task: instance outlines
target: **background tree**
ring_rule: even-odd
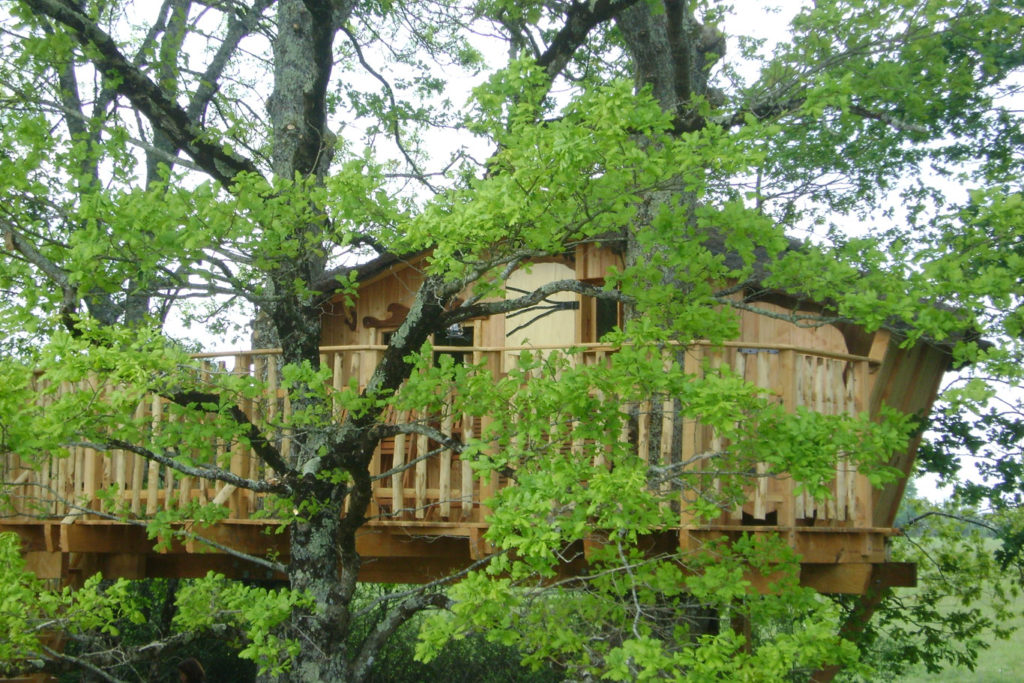
[[[736,333],[729,307],[756,306],[731,296],[747,285],[783,289],[832,304],[828,319],[904,324],[909,339],[959,340],[956,358],[1001,381],[1016,382],[1018,263],[1001,245],[1015,243],[1020,215],[1020,121],[1002,97],[1013,94],[1021,60],[1021,10],[1015,2],[820,2],[796,14],[789,39],[764,56],[754,40],[726,41],[731,16],[715,3],[672,1],[397,3],[313,0],[141,3],[63,0],[6,0],[0,84],[4,333],[2,420],[4,446],[38,458],[69,443],[127,450],[177,470],[277,497],[290,525],[290,562],[246,558],[288,576],[293,592],[271,592],[251,602],[279,610],[233,612],[242,590],[212,577],[180,600],[185,629],[231,616],[253,643],[247,654],[288,680],[364,680],[382,643],[416,612],[449,607],[451,616],[432,622],[422,654],[451,637],[480,628],[542,660],[622,679],[679,670],[726,677],[851,662],[855,651],[837,640],[834,609],[785,580],[776,595],[756,596],[740,579],[742,568],[783,552],[741,545],[691,557],[646,557],[634,541],[673,515],[658,492],[693,487],[675,472],[652,471],[617,440],[630,416],[620,407],[670,395],[679,414],[720,429],[734,445],[720,468],[738,473],[771,449],[777,471],[798,472],[809,487],[826,481],[835,464],[821,453],[856,452],[868,473],[908,436],[905,422],[784,415],[748,385],[714,373],[699,381],[649,351],[677,339],[726,340]],[[495,501],[490,540],[501,550],[486,573],[469,576],[449,596],[436,586],[404,596],[359,644],[350,641],[359,557],[354,545],[370,496],[369,459],[381,438],[429,429],[419,424],[383,425],[385,409],[429,406],[455,385],[459,411],[497,416],[493,431],[467,444],[430,432],[475,462],[479,471],[514,471],[518,482]],[[562,356],[530,357],[499,383],[452,364],[429,368],[428,337],[472,317],[528,308],[558,290],[623,302],[631,315],[610,341],[627,342],[609,368],[572,367]],[[327,395],[318,351],[321,305],[336,295],[355,295],[351,263],[372,254],[428,251],[424,283],[364,390]],[[201,383],[168,321],[228,329],[231,309],[255,314],[261,342],[279,344],[293,415],[291,424],[253,424],[237,406],[260,395],[262,383],[223,375]],[[567,279],[507,300],[501,295],[508,275],[522,264],[592,240],[621,244],[628,266],[604,287]],[[178,457],[177,443],[205,444],[211,435],[250,446],[278,476],[253,481]],[[598,531],[610,536],[592,560],[598,571],[558,599],[521,585],[554,574],[563,548]],[[692,620],[703,610],[718,617],[739,609],[765,621],[796,612],[803,627],[744,651],[739,633]],[[149,392],[170,399],[174,426],[157,435],[127,417]],[[98,375],[117,391],[57,395],[40,410],[39,389]],[[445,99],[444,68],[474,75],[478,86],[466,107]],[[695,501],[697,513],[711,515],[739,495],[743,481],[723,476],[720,495]],[[537,433],[588,446],[561,460],[525,436]],[[818,246],[796,247],[786,233],[809,225],[827,227]],[[442,152],[431,132],[454,128],[477,140]],[[845,215],[877,224],[871,235],[847,235],[838,226]],[[476,40],[496,33],[510,49],[501,64]],[[979,382],[969,382],[950,405],[992,396]],[[963,339],[964,329],[990,332],[1000,343],[988,349]],[[961,201],[929,172],[975,190]],[[556,638],[539,630],[553,615],[567,626]],[[292,432],[291,450],[282,454],[274,434]],[[977,249],[987,233],[999,236],[993,248]],[[593,468],[598,450],[614,468]]]

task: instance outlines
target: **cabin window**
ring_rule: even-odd
[[[441,332],[434,334],[431,342],[434,347],[474,347],[475,325],[471,324],[456,324]],[[435,364],[441,356],[449,356],[453,358],[456,364],[464,364],[464,357],[468,354],[449,349],[441,351],[435,351],[433,356]],[[376,344],[388,346],[396,330],[379,331]]]
[[[434,347],[474,347],[474,338],[475,326],[469,325],[455,324],[441,332],[435,333],[433,343]],[[451,350],[435,351],[433,360],[436,364],[441,356],[448,356],[454,359],[456,365],[464,364],[466,353]]]
[[[595,341],[600,341],[603,337],[614,329],[620,325],[620,304],[616,301],[604,299],[594,299],[595,315]]]
[[[618,301],[581,296],[580,319],[580,341],[586,343],[600,341],[602,337],[621,325],[621,305]],[[603,285],[603,280],[597,279],[583,280],[588,284],[599,286]]]

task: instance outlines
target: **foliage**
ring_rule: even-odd
[[[916,667],[934,674],[946,667],[955,666],[973,671],[980,653],[992,646],[993,639],[1008,639],[1013,636],[1014,606],[1021,591],[1019,577],[1005,571],[992,547],[999,545],[969,511],[947,505],[940,509],[919,500],[913,501],[922,512],[906,526],[906,534],[894,547],[894,558],[917,563],[919,587],[912,589],[890,589],[874,618],[865,625],[861,643],[866,653],[866,663],[897,677]],[[843,608],[849,610],[854,607],[848,604]]]
[[[0,535],[0,555],[3,577],[0,583],[0,629],[4,634],[0,659],[4,664],[4,670],[17,670],[20,665],[48,659],[53,655],[54,640],[64,635],[73,638],[93,631],[114,637],[120,636],[119,623],[138,625],[144,621],[140,603],[126,580],[103,584],[99,575],[91,576],[78,591],[66,588],[59,592],[48,590],[44,583],[26,570],[17,537],[9,532]]]
[[[452,641],[476,637],[517,649],[534,668],[554,663],[572,677],[723,679],[783,678],[856,663],[857,649],[835,627],[851,605],[820,600],[797,584],[798,557],[744,535],[730,544],[678,548],[681,505],[696,525],[736,508],[754,476],[793,476],[799,491],[822,498],[842,458],[881,487],[906,474],[888,465],[922,428],[922,417],[887,409],[852,416],[783,409],[779,398],[709,360],[693,363],[691,339],[717,344],[737,337],[737,311],[759,311],[804,327],[834,325],[853,347],[884,326],[905,345],[941,345],[963,369],[949,390],[925,464],[953,478],[963,451],[986,456],[984,488],[963,485],[965,495],[1014,507],[1020,498],[1019,399],[997,391],[1021,382],[1022,146],[1019,94],[1024,16],[1017,0],[823,0],[795,10],[785,39],[769,46],[742,34],[739,17],[721,4],[617,0],[587,2],[260,0],[248,3],[4,0],[0,3],[0,386],[0,445],[19,471],[58,471],[74,451],[138,459],[140,469],[262,499],[289,535],[287,559],[217,548],[291,582],[288,590],[242,584],[212,575],[180,588],[174,629],[216,634],[280,680],[367,680],[388,639],[421,625],[420,659],[439,657]],[[424,436],[459,452],[479,478],[513,481],[495,496],[485,543],[494,556],[474,571],[383,599],[375,625],[357,628],[360,537],[368,520],[374,449],[395,434]],[[486,363],[434,361],[431,337],[475,319],[528,311],[558,292],[622,306],[622,323],[604,339],[616,353],[596,363],[578,363],[579,351],[522,353],[499,372]],[[25,573],[11,541],[4,541],[3,617],[12,634],[0,661],[51,668],[61,655],[41,650],[38,635],[46,622],[101,631],[141,619],[140,597],[121,582],[90,581],[78,591],[49,592]],[[988,622],[960,569],[995,579],[996,559],[948,554],[919,541],[938,562],[918,604],[891,602],[879,627],[907,637],[900,661],[969,661]],[[324,307],[351,312],[365,261],[407,258],[418,269],[411,307],[360,379],[336,388],[319,352]],[[197,542],[227,511],[208,497],[161,511],[119,491],[53,490],[9,481],[5,470],[0,502],[20,515],[87,514],[144,524],[161,545]],[[508,284],[514,272],[593,244],[611,245],[623,259],[603,283],[569,278],[522,293]],[[718,444],[689,462],[639,458],[638,425],[660,419],[703,426]],[[241,337],[253,319],[253,346],[281,351],[249,374],[206,365],[188,356],[210,334]],[[410,411],[436,416],[449,395],[458,414],[489,419],[471,439],[437,431],[442,419],[404,420]],[[917,623],[941,623],[966,639],[964,650],[948,649],[942,629],[910,634],[896,611]],[[1000,561],[1009,568],[1024,536],[1008,511]],[[780,312],[769,306],[779,292],[813,303]],[[232,456],[245,451],[259,461],[253,470],[235,471]],[[936,593],[959,595],[963,610],[941,611]],[[84,649],[73,663],[96,668],[102,654]]]
[[[670,672],[683,672],[697,680],[767,680],[787,678],[792,672],[812,671],[824,664],[850,665],[857,660],[857,648],[834,635],[835,610],[810,589],[798,588],[793,559],[784,545],[745,538],[734,544],[724,544],[668,562],[653,559],[613,538],[589,558],[597,573],[588,581],[573,579],[560,582],[555,590],[547,587],[517,588],[515,582],[503,577],[472,576],[451,589],[457,602],[450,614],[435,614],[424,624],[418,657],[431,658],[447,640],[480,631],[491,641],[514,646],[526,652],[524,662],[537,668],[550,659],[571,671],[597,673],[610,680],[654,680]],[[747,618],[758,638],[733,629],[739,622],[730,623],[727,616]],[[752,566],[769,591],[761,592],[745,577]],[[545,626],[557,623],[569,626],[555,631]],[[783,630],[776,628],[781,622],[791,626]],[[719,627],[717,615],[727,615]]]
[[[384,683],[411,683],[430,680],[470,680],[492,683],[519,681],[530,683],[553,683],[564,680],[564,672],[548,663],[532,669],[522,662],[523,654],[519,649],[496,642],[490,642],[481,634],[474,634],[446,644],[430,662],[419,661],[414,657],[418,644],[418,634],[423,624],[423,615],[419,615],[405,624],[376,656],[369,680]],[[358,643],[398,602],[391,596],[404,590],[415,590],[410,586],[397,586],[374,584],[362,584],[356,602],[361,618],[352,635],[353,643]]]

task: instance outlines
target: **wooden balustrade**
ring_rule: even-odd
[[[2,456],[3,477],[16,515],[31,517],[78,517],[102,511],[97,493],[115,485],[124,510],[137,517],[149,517],[159,510],[186,506],[195,501],[228,506],[230,520],[249,520],[265,503],[250,490],[174,473],[167,467],[122,450],[102,451],[86,446],[68,446],[66,458],[55,454],[40,466],[27,467],[16,453]],[[504,483],[498,475],[476,478],[468,462],[422,435],[401,434],[378,445],[371,464],[374,492],[370,515],[377,524],[454,523],[468,528],[486,524],[486,510],[482,504]],[[685,371],[696,374],[726,366],[792,411],[801,406],[823,414],[856,414],[868,409],[873,363],[864,357],[783,346],[772,346],[734,342],[715,347],[698,341],[685,347]],[[745,502],[723,512],[717,523],[791,527],[798,524],[871,527],[871,489],[848,458],[839,459],[828,496],[818,500],[794,490],[795,482],[787,474],[771,473],[764,462],[752,468]],[[664,397],[636,406],[635,438],[639,456],[657,467],[692,461],[687,470],[707,485],[718,486],[713,459],[694,456],[721,451],[726,446],[714,431],[691,420],[677,420],[672,398]],[[287,428],[274,431],[273,425],[288,424],[292,409],[288,394],[281,389],[276,350],[197,354],[201,376],[208,380],[218,373],[254,375],[266,382],[266,398],[240,405],[254,423],[265,426],[287,458],[293,436]],[[354,380],[364,386],[386,347],[366,345],[321,348],[321,365],[332,369],[331,388],[336,392]],[[449,394],[440,415],[425,415],[405,410],[384,416],[388,422],[430,421],[443,433],[467,438],[480,437],[488,421],[457,414]],[[272,478],[273,472],[242,444],[220,442],[212,448],[218,464],[243,478]],[[483,365],[502,376],[526,347],[436,347],[435,352],[461,354],[465,361]],[[133,418],[147,423],[155,434],[171,428],[175,417],[163,398],[153,396],[137,405]],[[606,362],[613,349],[595,343],[576,346],[571,362],[593,364]],[[80,387],[62,386],[60,392],[106,390],[93,378]],[[680,527],[692,524],[682,491]],[[344,419],[341,405],[334,404],[335,419]],[[672,484],[662,482],[663,493],[670,493]],[[530,346],[531,354],[547,351]]]

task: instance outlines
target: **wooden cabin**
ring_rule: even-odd
[[[12,482],[17,515],[0,518],[0,529],[20,534],[30,567],[40,576],[75,583],[100,570],[107,577],[203,576],[209,569],[240,578],[271,579],[264,571],[197,542],[172,542],[158,551],[143,527],[100,517],[97,492],[116,483],[124,504],[139,518],[198,499],[228,506],[229,518],[199,533],[221,544],[255,554],[288,557],[287,534],[266,534],[277,523],[258,516],[262,499],[250,491],[178,477],[127,452],[102,453],[74,446],[66,458],[55,458],[43,468],[24,469],[17,455],[4,454],[2,480]],[[951,358],[947,349],[924,343],[901,349],[895,331],[883,329],[870,333],[851,325],[798,326],[786,320],[744,310],[740,315],[741,337],[716,348],[702,341],[687,342],[687,362],[696,373],[705,364],[726,365],[792,409],[802,406],[823,413],[877,413],[884,404],[915,416],[928,414]],[[824,592],[863,594],[873,587],[914,584],[914,566],[890,562],[886,550],[906,480],[875,489],[848,461],[837,464],[830,497],[818,501],[796,493],[789,475],[755,476],[746,501],[710,523],[695,524],[682,505],[679,527],[663,533],[651,543],[690,546],[715,538],[748,534],[780,536],[801,555],[801,581]],[[358,542],[366,581],[425,582],[465,566],[488,553],[486,500],[505,482],[497,475],[480,481],[455,453],[444,451],[398,474],[375,481],[371,520]],[[482,364],[500,376],[522,351],[575,347],[578,363],[602,363],[614,350],[598,340],[620,320],[618,306],[568,293],[553,296],[539,309],[471,321],[434,340],[435,350]],[[421,279],[421,258],[385,257],[359,267],[359,298],[350,305],[339,299],[325,307],[321,359],[332,371],[334,388],[365,383],[380,357],[390,334],[402,322]],[[612,249],[592,245],[513,273],[508,282],[510,296],[549,280],[571,278],[598,283],[621,258]],[[269,379],[271,399],[242,406],[256,422],[291,410],[278,386],[274,349],[199,354],[206,372],[256,373]],[[652,432],[664,443],[681,443],[685,455],[715,447],[715,434],[694,424],[679,426],[666,419],[659,430],[651,430],[652,410],[640,410],[635,442],[643,457],[650,453]],[[438,447],[425,436],[398,436],[379,447],[372,466],[376,475]],[[485,424],[448,411],[438,418],[443,433],[479,436]],[[253,455],[235,445],[230,454],[231,471],[251,477],[268,475]],[[162,399],[155,397],[137,409],[157,430],[165,418]],[[801,304],[779,293],[758,303],[762,309],[786,314]],[[81,504],[78,509],[53,500],[33,507],[40,483]],[[917,443],[890,463],[909,475]]]

